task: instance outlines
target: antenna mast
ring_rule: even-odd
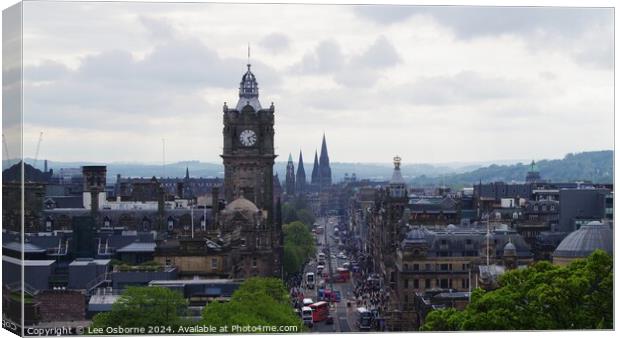
[[[39,135],[39,137],[37,145],[34,159],[33,164],[33,166],[35,169],[38,161],[38,158],[40,147],[42,141],[43,131],[41,131]]]

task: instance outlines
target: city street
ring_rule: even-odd
[[[325,282],[325,287],[340,292],[342,298],[340,302],[333,302],[330,306],[330,314],[334,320],[334,324],[327,324],[324,322],[315,323],[310,332],[349,332],[358,331],[356,323],[356,305],[354,300],[352,278],[345,283]],[[335,274],[337,268],[342,266],[349,259],[339,258],[338,237],[334,236],[334,228],[338,226],[336,218],[318,218],[317,222],[324,227],[324,233],[316,236],[319,243],[317,246],[317,253],[322,252],[326,253],[325,271],[328,271],[331,277]],[[306,289],[304,293],[306,297],[311,297],[314,301],[318,301],[317,292],[318,288],[322,283],[323,277],[317,278],[317,285],[314,290],[308,290]],[[311,272],[316,272],[317,262],[316,256],[306,267],[304,273]],[[347,306],[347,300],[351,300],[350,306]]]

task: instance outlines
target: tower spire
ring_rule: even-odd
[[[286,187],[285,187],[287,195],[291,196],[295,194],[295,171],[292,156],[290,152],[289,155],[286,170],[286,182],[285,180]]]
[[[306,176],[303,161],[302,151],[300,150],[297,170],[296,177],[296,190],[297,194],[302,194],[305,190],[306,180]]]
[[[320,169],[319,174],[320,172],[320,182],[321,186],[328,186],[332,184],[332,179],[331,170],[328,152],[326,142],[325,132],[323,135],[319,165]]]
[[[320,179],[319,166],[318,154],[317,150],[315,150],[315,154],[312,172],[311,177],[311,183],[314,184],[318,184],[320,183]]]

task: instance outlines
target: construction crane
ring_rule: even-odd
[[[8,148],[5,136],[6,135],[2,134],[2,138],[4,150],[6,158],[7,163],[7,167],[10,167],[11,163],[10,160],[9,151],[8,153]]]
[[[33,163],[33,167],[36,168],[40,147],[42,141],[43,131],[41,131],[39,135],[39,137],[37,145],[35,154]]]

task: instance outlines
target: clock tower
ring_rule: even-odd
[[[253,202],[261,211],[265,212],[268,220],[273,222],[273,167],[276,156],[274,152],[274,108],[273,103],[266,109],[262,108],[258,98],[258,84],[249,64],[246,72],[242,78],[239,90],[239,99],[235,108],[230,108],[224,102],[223,113],[223,121],[224,125],[223,134],[224,144],[222,156],[224,165],[224,195],[227,204],[242,196]]]

